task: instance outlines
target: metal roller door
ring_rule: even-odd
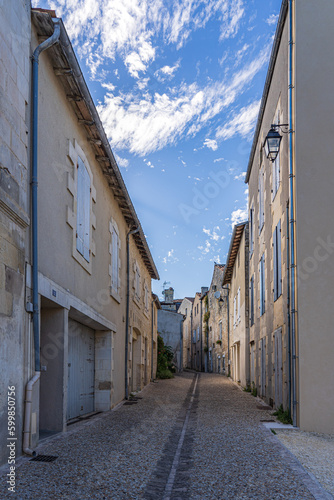
[[[69,318],[68,355],[68,404],[67,419],[69,420],[74,418],[94,411],[94,381],[95,369],[94,330]]]

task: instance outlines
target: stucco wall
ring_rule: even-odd
[[[333,140],[332,135],[334,107],[333,95],[334,69],[332,49],[334,41],[333,23],[334,15],[334,3],[329,0],[320,0],[316,5],[310,0],[296,0],[295,54],[296,86],[295,98],[296,148],[296,212],[297,216],[296,235],[298,281],[298,323],[300,390],[299,399],[300,423],[301,429],[334,433],[334,396],[333,373],[334,344],[333,340],[334,262],[334,229],[333,218],[334,208],[333,185]]]
[[[266,158],[262,148],[264,140],[275,118],[276,109],[280,107],[280,123],[288,123],[288,27],[287,22],[284,27],[280,46],[275,66],[258,141],[249,180],[249,210],[254,207],[254,249],[249,262],[249,280],[254,276],[254,325],[250,327],[250,341],[254,350],[254,380],[251,380],[267,402],[275,405],[275,331],[282,326],[282,349],[283,363],[282,367],[283,403],[284,408],[288,407],[288,366],[287,362],[288,350],[286,325],[287,321],[287,249],[286,208],[289,196],[288,135],[283,134],[280,152],[280,182],[278,190],[274,198],[272,193],[273,171],[272,163]],[[274,302],[273,283],[273,234],[279,219],[281,223],[281,260],[282,282],[282,295]],[[260,309],[259,263],[263,254],[265,258],[265,312],[261,317]],[[259,232],[259,178],[261,166],[264,171],[264,227]],[[265,344],[265,388],[261,387],[261,338]]]
[[[0,412],[0,436],[4,444],[8,436],[7,423],[7,398],[8,386],[15,386],[16,412],[16,455],[21,454],[24,393],[25,383],[31,375],[28,360],[30,352],[28,316],[25,312],[24,289],[25,260],[27,248],[26,235],[29,224],[29,180],[28,171],[29,79],[30,71],[29,49],[30,39],[30,1],[18,0],[13,8],[12,2],[0,2],[0,9],[0,340],[1,344],[0,365],[0,393],[2,394]],[[0,448],[0,465],[8,460],[8,452],[6,446]]]

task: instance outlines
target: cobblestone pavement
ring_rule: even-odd
[[[264,428],[260,421],[272,417],[267,411],[258,409],[259,402],[249,394],[243,392],[226,378],[217,375],[185,373],[170,380],[160,381],[145,388],[137,404],[119,406],[113,411],[102,414],[86,422],[71,426],[69,432],[42,443],[37,451],[41,454],[59,456],[53,463],[32,462],[24,457],[16,471],[16,493],[7,492],[5,470],[0,477],[0,499],[69,499],[73,500],[98,499],[124,500],[137,499],[147,500],[228,499],[323,499],[328,498],[318,486],[270,431]]]

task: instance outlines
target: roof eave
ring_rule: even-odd
[[[60,25],[60,42],[51,48],[55,51],[60,50],[64,54],[66,59],[69,64],[69,68],[72,72],[68,76],[64,75],[62,77],[70,77],[74,79],[82,95],[82,100],[87,107],[93,123],[101,142],[100,146],[103,148],[106,160],[111,164],[103,170],[106,176],[108,168],[114,177],[118,185],[113,186],[121,191],[123,204],[116,198],[121,210],[126,223],[130,229],[135,228],[139,228],[139,232],[133,235],[137,247],[140,253],[152,279],[160,280],[158,271],[156,267],[140,222],[133,205],[121,174],[113,154],[108,140],[99,116],[84,78],[71,43],[61,18],[58,18]],[[41,12],[32,8],[32,14],[35,26],[46,29],[46,23],[41,21],[45,16],[48,17],[50,30],[53,29],[52,12]],[[89,124],[86,128],[89,135],[90,129]]]
[[[278,52],[281,40],[286,17],[288,10],[288,0],[283,0],[281,7],[272,50],[268,69],[263,93],[254,136],[245,180],[246,185],[248,183],[253,163],[261,128],[266,105],[271,83],[276,62]]]

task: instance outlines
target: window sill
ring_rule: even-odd
[[[110,294],[111,296],[116,302],[121,303],[121,298],[119,294],[111,287],[110,288]]]
[[[133,301],[138,307],[139,308],[141,307],[140,300],[140,296],[139,298],[136,294],[135,296],[134,294]]]

